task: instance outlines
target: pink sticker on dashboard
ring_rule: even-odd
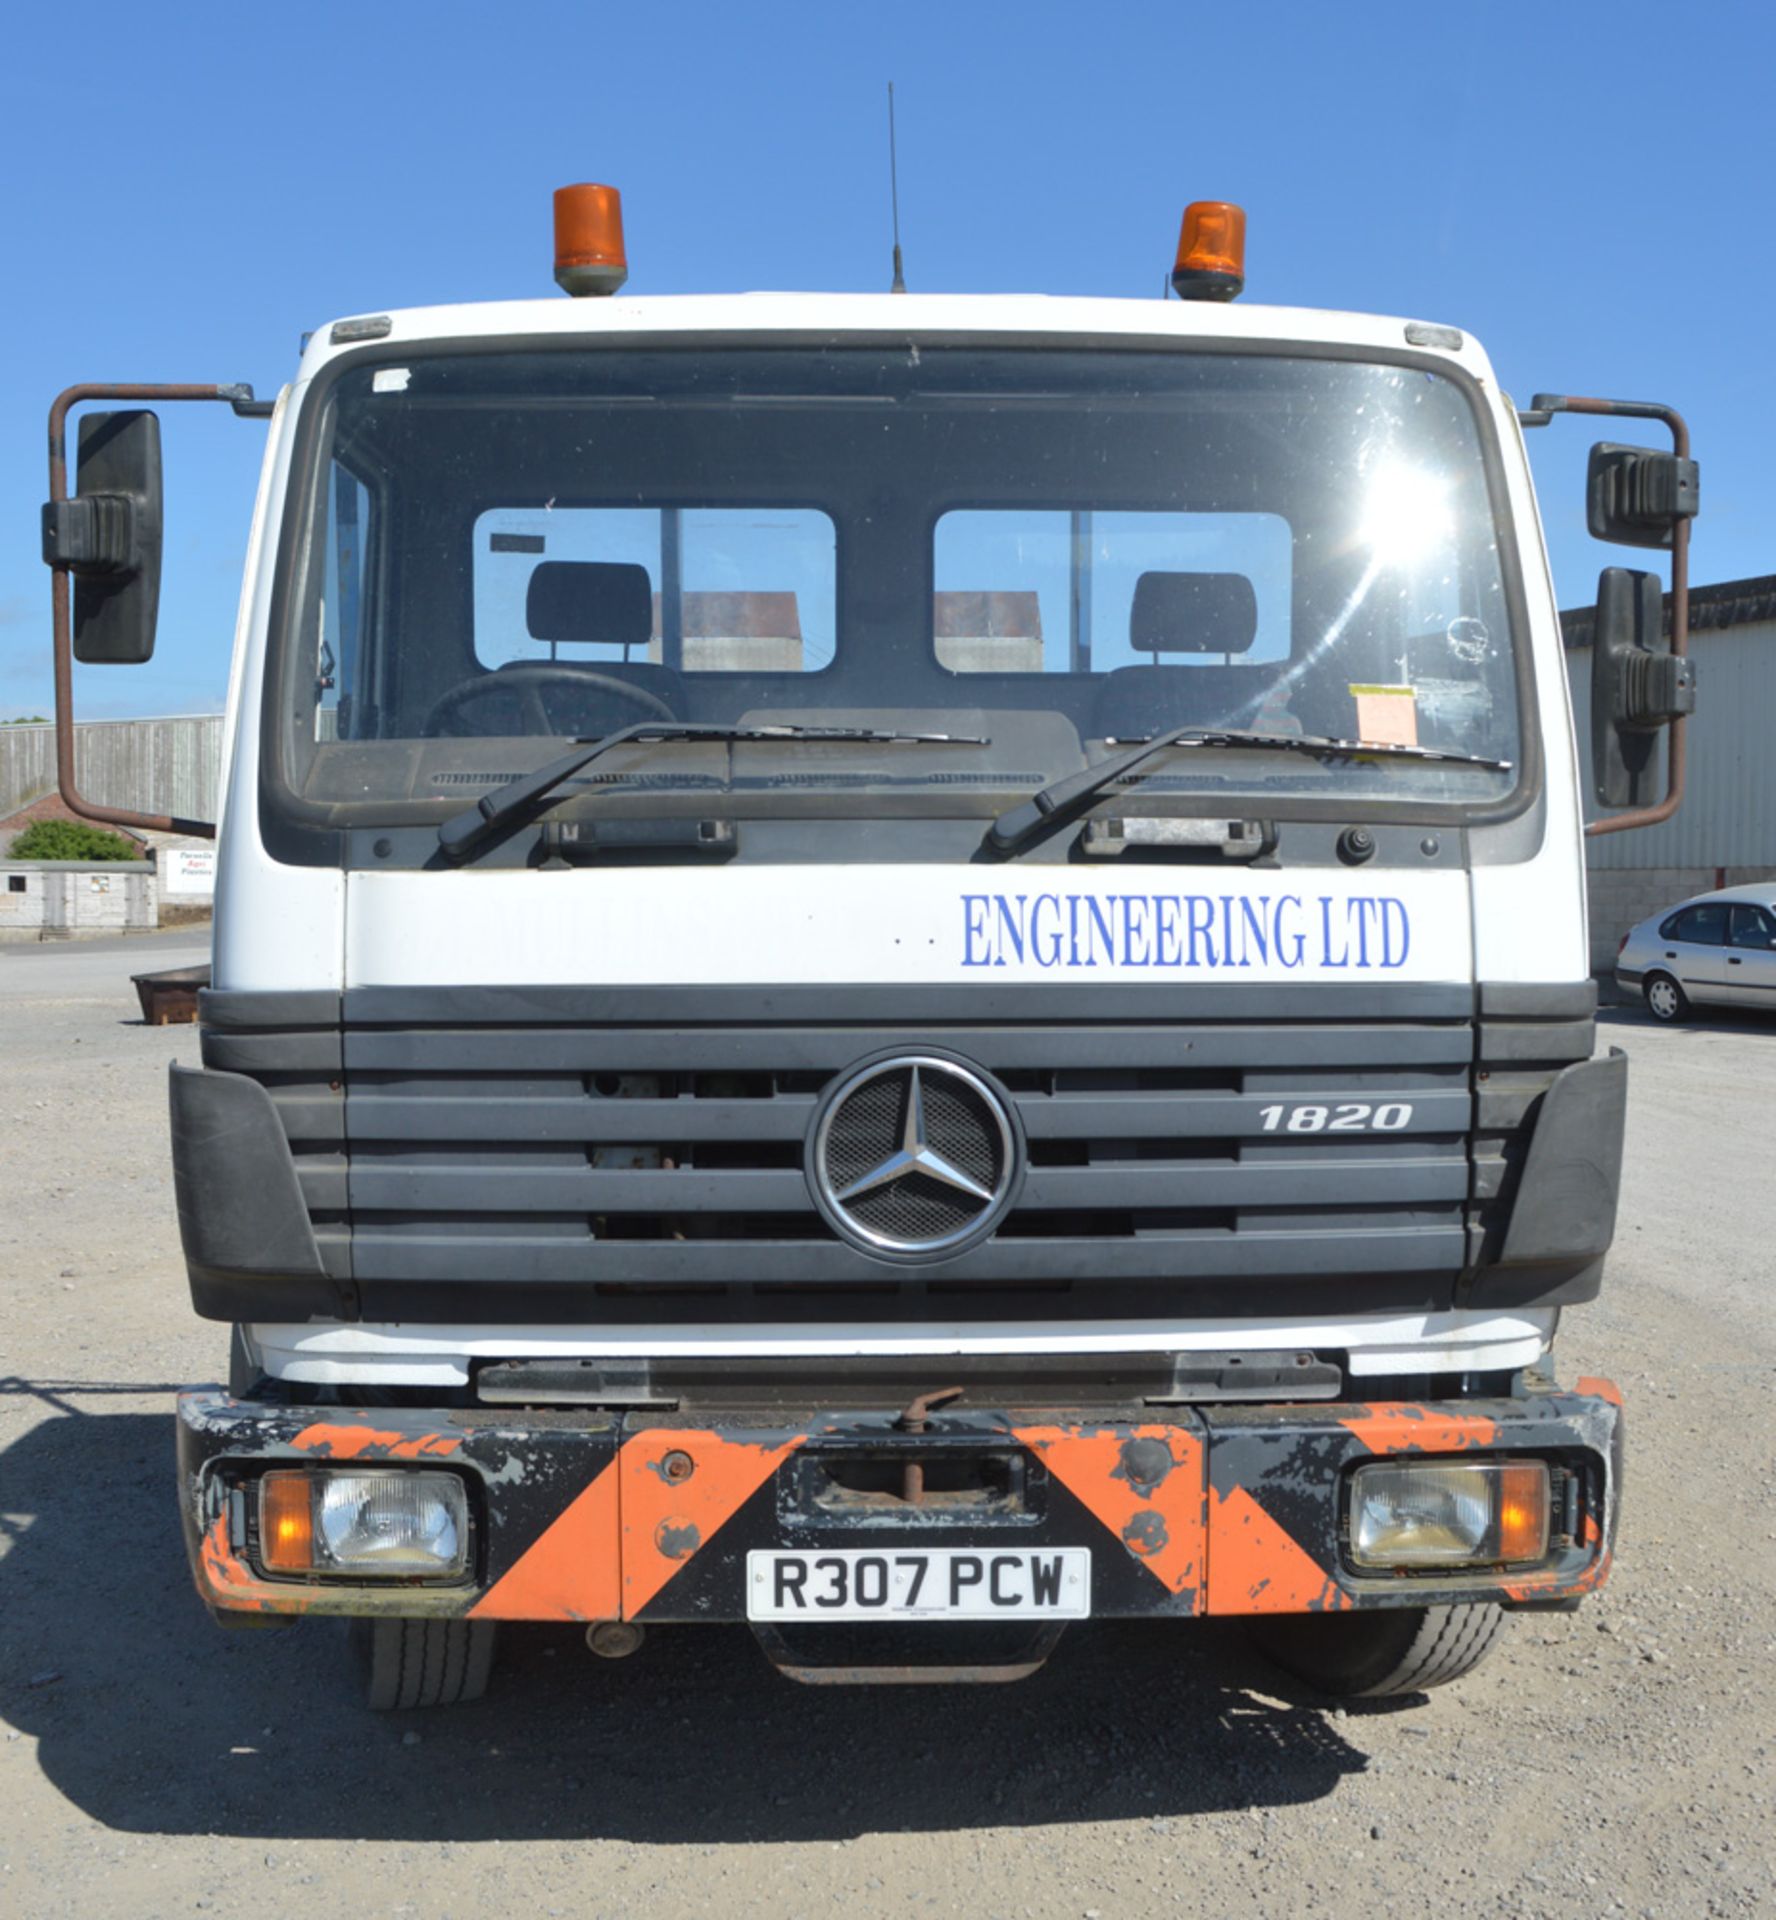
[[[1360,741],[1371,744],[1417,746],[1418,736],[1415,689],[1410,686],[1352,684],[1349,689],[1356,703],[1356,735]]]

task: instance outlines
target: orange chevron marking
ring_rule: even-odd
[[[1435,1413],[1416,1403],[1382,1403],[1363,1406],[1339,1422],[1372,1452],[1382,1454],[1415,1451],[1430,1453],[1457,1452],[1494,1445],[1498,1427],[1492,1419],[1477,1415]]]
[[[414,1460],[451,1457],[464,1445],[462,1435],[441,1434],[405,1435],[367,1425],[318,1421],[303,1428],[290,1442],[295,1449],[325,1458],[388,1458]]]
[[[1193,1593],[1193,1611],[1201,1611],[1206,1519],[1205,1449],[1199,1437],[1177,1427],[1154,1425],[1118,1430],[1030,1426],[1013,1430],[1020,1443],[1034,1451],[1059,1481],[1173,1594]],[[1124,1455],[1131,1441],[1157,1441],[1167,1448],[1172,1465],[1156,1484],[1137,1483],[1129,1474]]]
[[[707,1430],[650,1429],[626,1441],[619,1456],[622,1485],[622,1618],[634,1619],[773,1474],[806,1437],[799,1434],[776,1446],[730,1438]],[[668,1456],[678,1454],[690,1460],[692,1470],[680,1480],[669,1477]]]
[[[1208,1525],[1208,1613],[1215,1615],[1340,1611],[1354,1604],[1333,1579],[1243,1487],[1211,1496]]]
[[[469,1611],[470,1617],[487,1619],[604,1621],[619,1618],[621,1601],[618,1461],[612,1461],[585,1487],[518,1560]]]

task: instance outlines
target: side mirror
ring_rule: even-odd
[[[1600,442],[1591,449],[1587,479],[1587,523],[1592,537],[1609,543],[1670,550],[1677,520],[1695,517],[1699,507],[1699,473],[1696,461],[1678,458],[1673,452]]]
[[[163,511],[158,417],[147,410],[87,414],[80,418],[75,498],[47,504],[43,511],[43,553],[46,563],[74,575],[72,648],[76,659],[91,664],[142,664],[152,656],[157,618]]]
[[[1657,747],[1661,730],[1670,721],[1695,711],[1694,663],[1673,655],[1664,629],[1662,589],[1656,574],[1609,567],[1600,574],[1592,653],[1591,708],[1592,753],[1596,796],[1608,808],[1648,806],[1658,797]]]

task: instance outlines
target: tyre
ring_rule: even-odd
[[[1259,1617],[1247,1623],[1257,1647],[1275,1664],[1327,1694],[1348,1697],[1376,1697],[1415,1693],[1461,1679],[1481,1663],[1503,1631],[1504,1615],[1500,1605],[1482,1602],[1411,1609],[1379,1609],[1347,1613]]]
[[[453,1705],[480,1699],[487,1689],[496,1639],[495,1625],[480,1621],[397,1618],[351,1622],[355,1656],[370,1710],[389,1711]]]
[[[1669,1024],[1685,1019],[1690,1013],[1690,1001],[1674,977],[1664,973],[1648,974],[1643,984],[1643,996],[1648,1010],[1654,1019],[1662,1023]]]

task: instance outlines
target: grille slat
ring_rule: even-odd
[[[803,1140],[816,1102],[812,1094],[749,1099],[694,1098],[602,1100],[581,1093],[578,1075],[561,1077],[562,1092],[497,1099],[469,1094],[384,1096],[353,1087],[352,1137],[358,1143],[627,1142]],[[1322,1080],[1254,1096],[1141,1092],[1020,1095],[1016,1103],[1028,1138],[1035,1140],[1106,1138],[1237,1138],[1263,1135],[1262,1105],[1334,1104],[1365,1097],[1341,1082]],[[1461,1133],[1469,1123],[1470,1097],[1464,1086],[1411,1089],[1402,1095],[1414,1109],[1404,1134]],[[293,1138],[305,1131],[307,1104],[285,1121]]]
[[[806,1186],[800,1171],[751,1170],[710,1172],[693,1169],[632,1171],[584,1168],[575,1170],[523,1167],[373,1167],[359,1161],[352,1172],[352,1205],[357,1212],[408,1211],[444,1218],[455,1213],[603,1212],[684,1213],[719,1211],[802,1213],[810,1207]]]
[[[1327,1068],[1468,1066],[1473,1054],[1472,1029],[1464,1023],[1463,1024],[1059,1025],[924,1028],[910,1031],[846,1026],[762,1026],[754,1028],[465,1027],[346,1030],[343,1049],[345,1070],[453,1073],[562,1071],[620,1073],[787,1071],[836,1072],[889,1045],[934,1045],[995,1071],[1081,1069],[1103,1064],[1112,1034],[1117,1059],[1147,1068],[1277,1067],[1299,1072]]]
[[[1035,1140],[1110,1138],[1221,1138],[1262,1137],[1267,1131],[1261,1112],[1264,1105],[1334,1105],[1367,1097],[1335,1082],[1323,1080],[1261,1095],[1167,1095],[1143,1093],[1053,1096],[1019,1099],[1018,1106],[1028,1139]],[[1470,1097],[1464,1085],[1445,1085],[1400,1095],[1414,1110],[1402,1134],[1461,1134],[1469,1124]]]
[[[400,1211],[446,1218],[453,1214],[565,1212],[683,1215],[709,1211],[799,1213],[809,1210],[808,1190],[800,1170],[624,1170],[478,1166],[382,1166],[358,1161],[351,1172],[351,1204],[358,1213]],[[1018,1209],[1173,1208],[1355,1204],[1382,1206],[1430,1201],[1460,1202],[1468,1193],[1467,1158],[1457,1140],[1440,1157],[1311,1163],[1224,1164],[1202,1167],[1155,1164],[1030,1170],[1019,1198]],[[967,1219],[979,1209],[963,1207],[957,1217]]]
[[[515,1234],[497,1240],[467,1239],[434,1232],[399,1232],[360,1223],[354,1235],[357,1278],[362,1282],[485,1284],[504,1252],[522,1263],[522,1279],[531,1283],[581,1286],[594,1277],[599,1253],[620,1252],[622,1285],[751,1284],[739,1271],[736,1245],[725,1241],[626,1241],[614,1243]],[[1118,1240],[1117,1278],[1153,1283],[1326,1275],[1325,1228],[1317,1226],[1312,1234],[1205,1229]],[[1056,1282],[1070,1285],[1062,1300],[1073,1313],[1089,1313],[1097,1279],[1085,1278],[1106,1264],[1106,1243],[1094,1236],[1076,1235],[1050,1239],[998,1238],[960,1257],[919,1270],[928,1280],[960,1278],[1007,1287]],[[777,1281],[873,1292],[884,1287],[884,1264],[834,1239],[827,1241],[761,1240],[745,1245],[746,1263]],[[1346,1234],[1351,1274],[1419,1274],[1460,1267],[1464,1240],[1461,1225],[1391,1227],[1379,1221]],[[596,1318],[596,1298],[588,1288],[575,1306]],[[1350,1305],[1351,1282],[1334,1280]]]
[[[802,1141],[815,1104],[813,1095],[782,1095],[770,1098],[601,1099],[580,1093],[575,1075],[572,1091],[505,1100],[465,1095],[435,1097],[352,1095],[352,1137],[357,1142],[571,1142]]]

